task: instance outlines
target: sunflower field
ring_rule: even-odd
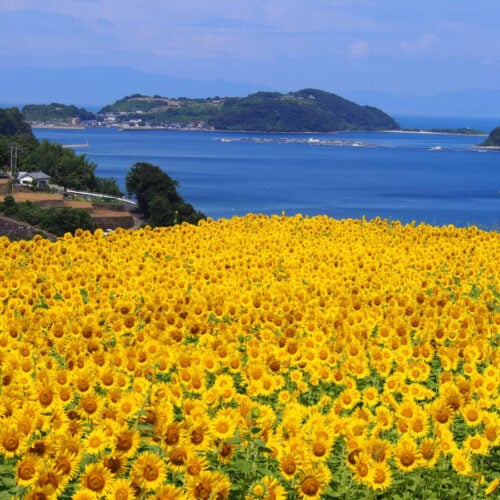
[[[16,243],[0,237],[0,499],[202,499],[257,500],[369,498],[421,499],[492,498],[500,492],[500,288],[499,284],[500,234],[477,229],[408,224],[378,219],[340,220],[324,217],[252,215],[137,231],[117,230],[112,233],[80,231],[51,242],[41,238]]]

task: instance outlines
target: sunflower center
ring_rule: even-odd
[[[98,448],[103,443],[102,439],[98,436],[94,436],[89,439],[89,447],[92,448]]]
[[[416,432],[422,432],[424,428],[423,422],[420,420],[418,420],[413,423],[413,430]]]
[[[196,463],[193,463],[189,465],[187,469],[188,474],[192,476],[197,476],[201,472],[201,468],[200,464]]]
[[[186,452],[182,449],[176,449],[175,451],[174,449],[170,455],[170,460],[174,465],[179,466],[183,465],[185,462],[187,458],[187,456]]]
[[[360,477],[365,477],[367,476],[369,471],[368,468],[367,464],[366,464],[363,462],[359,462],[356,467],[357,473]]]
[[[194,489],[194,495],[196,499],[200,499],[205,500],[209,499],[212,491],[211,485],[205,482],[200,482],[202,483],[198,483]]]
[[[434,450],[433,446],[427,445],[423,445],[421,450],[422,456],[424,459],[429,460],[434,457]]]
[[[88,381],[84,379],[79,379],[77,383],[77,388],[82,392],[86,392],[90,387],[90,385]]]
[[[324,456],[326,452],[326,447],[321,443],[314,443],[313,448],[313,454],[318,457]]]
[[[145,468],[143,473],[143,477],[148,481],[155,481],[159,476],[159,471],[157,467],[151,464],[148,464]]]
[[[86,400],[83,404],[82,406],[84,411],[89,414],[90,414],[94,413],[97,409],[97,402],[93,400]]]
[[[34,475],[36,471],[34,465],[29,463],[25,463],[20,465],[18,471],[18,477],[23,480],[30,480]]]
[[[91,472],[87,477],[86,483],[87,487],[93,491],[100,491],[104,488],[105,484],[105,479],[101,473],[97,472]]]
[[[231,455],[233,449],[231,445],[226,443],[224,443],[221,448],[220,451],[220,455],[223,457],[227,457]]]
[[[481,443],[479,439],[477,438],[472,438],[470,442],[470,446],[471,448],[476,450],[480,448],[481,447]]]
[[[467,417],[469,421],[476,421],[478,418],[478,413],[475,409],[471,409],[467,411]]]
[[[290,458],[287,458],[283,464],[282,469],[285,474],[290,475],[294,474],[296,470],[296,464],[294,460]]]
[[[191,442],[196,445],[201,444],[204,438],[204,436],[203,431],[199,429],[196,429],[192,431],[191,438]]]
[[[225,433],[228,431],[229,427],[227,423],[228,422],[218,422],[216,428],[219,433]]]
[[[179,434],[177,430],[175,429],[168,429],[165,439],[166,444],[170,445],[174,445],[178,443],[179,439]]]
[[[318,491],[320,487],[320,485],[319,481],[315,478],[311,476],[308,476],[302,481],[301,486],[301,490],[305,495],[310,496],[315,496]]]
[[[71,465],[69,461],[65,458],[63,457],[59,457],[56,461],[56,470],[62,474],[62,475],[66,475],[70,473],[71,469]]]
[[[114,492],[114,496],[115,500],[128,500],[130,497],[129,492],[124,488],[119,488]]]
[[[438,411],[436,415],[436,420],[441,423],[446,423],[449,419],[449,414],[445,409]]]
[[[10,452],[14,451],[18,448],[19,444],[19,439],[15,436],[11,435],[6,437],[3,441],[3,445],[6,450]]]
[[[414,455],[410,453],[406,452],[402,454],[400,458],[400,461],[403,466],[408,467],[412,465],[414,463],[415,459]]]
[[[374,474],[373,479],[374,483],[379,484],[385,483],[384,482],[386,478],[386,475],[384,471],[380,469],[376,469]]]
[[[46,406],[50,405],[51,404],[53,400],[53,396],[52,392],[48,389],[42,389],[39,394],[38,398],[41,405]]]
[[[122,435],[118,436],[117,441],[116,448],[121,451],[127,451],[131,449],[133,443],[131,437],[127,435]]]

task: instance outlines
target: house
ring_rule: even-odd
[[[38,188],[44,187],[48,186],[50,177],[44,173],[40,171],[32,171],[28,172],[18,172],[18,183],[29,186],[34,186]]]

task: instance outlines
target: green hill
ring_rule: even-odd
[[[34,104],[27,105],[22,108],[22,112],[26,120],[30,122],[43,122],[56,121],[68,123],[75,119],[81,121],[91,120],[95,119],[95,115],[92,113],[82,108],[78,108],[73,105],[68,105],[56,103],[46,105],[44,104],[40,105]]]
[[[0,109],[0,136],[6,136],[10,137],[22,135],[32,136],[32,131],[30,125],[25,120],[18,108],[14,107],[12,108]]]
[[[492,147],[500,147],[500,126],[492,130],[487,139],[481,145],[481,146]]]
[[[399,123],[378,108],[359,105],[334,94],[314,89],[305,89],[300,91],[283,94],[276,92],[259,92],[246,97],[228,98],[190,99],[184,98],[174,99],[158,96],[150,97],[137,94],[126,97],[102,109],[98,114],[111,113],[120,114],[121,121],[140,120],[144,125],[147,121],[150,125],[166,125],[176,122],[183,124],[196,122],[206,127],[222,130],[232,130],[274,132],[332,132],[344,130],[368,130],[399,129]]]

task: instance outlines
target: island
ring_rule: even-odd
[[[98,112],[98,116],[121,123],[124,130],[151,128],[184,128],[188,123],[190,128],[263,132],[321,132],[326,133],[347,130],[398,130],[400,125],[391,117],[376,107],[359,105],[335,94],[315,89],[305,89],[284,94],[277,92],[259,92],[243,97],[195,99],[180,98],[174,99],[158,96],[151,97],[138,94],[127,96],[103,108]]]
[[[130,95],[105,106],[94,114],[76,106],[57,103],[47,104],[32,104],[22,107],[22,114],[32,127],[57,127],[64,128],[105,126],[114,127],[127,131],[171,129],[241,131],[264,132],[318,132],[325,133],[349,130],[375,131],[380,130],[400,130],[399,124],[390,116],[378,108],[370,106],[362,106],[332,93],[315,89],[304,89],[299,91],[284,94],[277,92],[259,92],[243,97],[218,97],[199,99],[181,97],[175,98],[137,94]]]
[[[500,148],[500,126],[498,127],[497,127],[491,131],[488,137],[484,142],[480,144],[480,147],[495,148]]]

